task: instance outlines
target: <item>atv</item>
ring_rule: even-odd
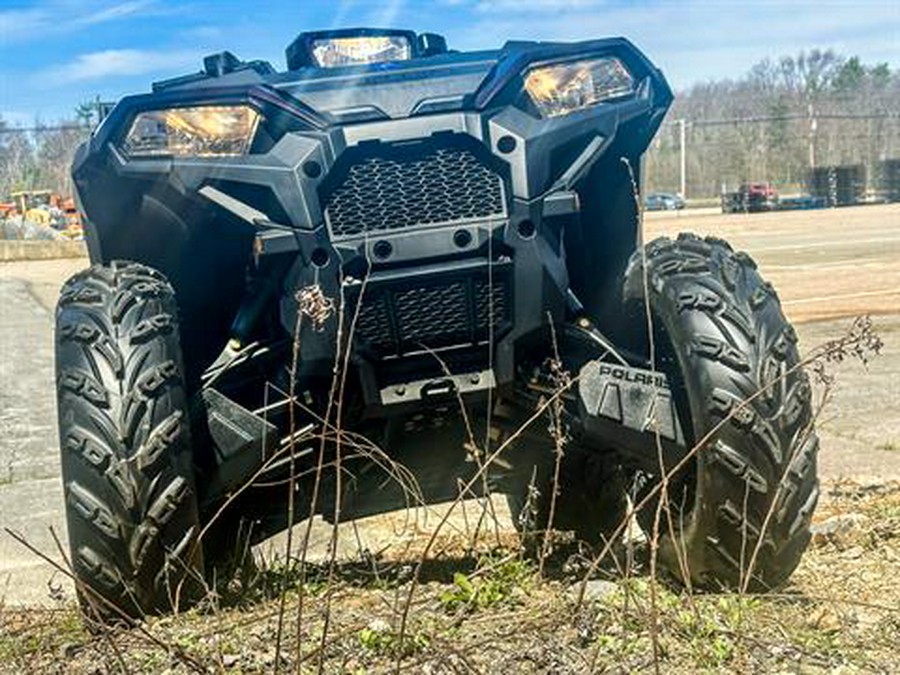
[[[287,49],[287,71],[224,52],[204,58],[203,71],[153,84],[152,93],[121,99],[75,156],[73,171],[92,266],[66,282],[57,307],[56,360],[61,454],[71,560],[84,607],[102,616],[158,614],[189,602],[204,575],[223,574],[238,542],[253,544],[315,513],[334,523],[413,505],[495,492],[507,495],[514,520],[525,536],[555,527],[594,545],[618,536],[637,504],[640,525],[659,529],[659,560],[675,579],[696,588],[771,589],[789,578],[809,540],[809,524],[818,493],[809,381],[799,365],[796,335],[751,258],[720,240],[687,234],[642,245],[640,159],[668,110],[673,94],[659,70],[630,42],[620,38],[564,43],[509,42],[498,51],[451,52],[441,36],[401,30],[356,29],[303,33]]]

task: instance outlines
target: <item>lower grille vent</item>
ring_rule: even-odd
[[[510,324],[512,316],[512,298],[509,274],[496,272],[491,283],[486,273],[438,277],[385,284],[367,288],[356,324],[355,339],[360,346],[380,357],[400,355],[432,349],[487,343],[493,330],[495,339]]]

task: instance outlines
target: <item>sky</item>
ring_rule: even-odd
[[[124,95],[148,91],[152,81],[200,70],[203,56],[227,49],[243,59],[267,59],[279,70],[284,69],[284,49],[300,31],[353,26],[399,27],[445,34],[451,48],[463,50],[499,48],[507,39],[575,40],[622,35],[631,39],[661,67],[676,91],[707,80],[741,76],[760,60],[816,49],[830,49],[847,56],[858,55],[865,64],[887,62],[893,70],[900,69],[900,0],[732,1],[714,0],[383,0],[0,0],[0,117],[19,127],[71,118],[76,104],[93,99],[114,100]]]

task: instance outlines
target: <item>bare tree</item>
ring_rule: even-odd
[[[49,189],[63,195],[71,194],[70,166],[78,145],[88,138],[89,133],[86,127],[73,122],[65,122],[51,126],[38,124],[27,130],[12,128],[0,117],[0,199],[13,191],[24,189]]]
[[[846,58],[831,51],[814,51],[760,62],[741,78],[701,83],[680,94],[646,159],[648,190],[676,190],[680,181],[678,157],[680,150],[675,120],[686,119],[687,137],[687,190],[690,197],[715,197],[723,185],[732,186],[746,180],[765,180],[775,182],[786,192],[803,190],[810,165],[863,164],[874,179],[879,161],[900,157],[900,74],[892,72],[887,64],[868,66],[857,57]]]

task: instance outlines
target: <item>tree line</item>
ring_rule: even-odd
[[[64,196],[72,195],[70,168],[77,147],[89,138],[91,129],[99,122],[100,103],[98,99],[79,104],[73,111],[71,118],[54,124],[48,124],[37,121],[31,127],[25,128],[12,126],[0,116],[0,201],[4,200],[10,193],[19,190],[49,189]]]
[[[771,181],[785,192],[804,191],[810,166],[864,165],[871,188],[877,181],[880,161],[900,158],[900,75],[884,63],[866,65],[857,57],[845,57],[829,50],[815,50],[797,55],[761,61],[742,77],[698,84],[677,95],[665,122],[649,150],[645,160],[647,190],[679,191],[681,178],[681,137],[680,120],[684,120],[685,173],[687,197],[714,197],[724,189],[734,189],[743,181]]]
[[[38,125],[26,131],[9,127],[5,121],[0,118],[0,201],[4,200],[13,191],[27,189],[49,189],[64,195],[69,195],[73,192],[69,173],[73,157],[78,145],[89,137],[89,127],[70,124],[47,126]]]

